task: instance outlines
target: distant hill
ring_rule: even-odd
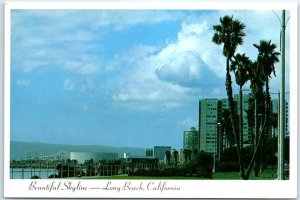
[[[25,159],[29,157],[34,158],[38,157],[42,155],[53,155],[61,153],[61,152],[65,152],[66,157],[63,159],[69,158],[70,152],[101,152],[114,153],[118,153],[119,157],[123,157],[123,153],[127,153],[131,156],[145,156],[145,148],[125,147],[117,147],[97,145],[75,145],[53,144],[46,143],[28,142],[23,142],[11,141],[10,145],[10,149],[11,159],[18,160]]]

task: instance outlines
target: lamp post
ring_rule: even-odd
[[[278,145],[278,167],[279,171],[278,178],[280,180],[284,180],[284,141],[285,121],[285,117],[286,119],[285,112],[285,27],[285,10],[283,10],[282,13],[282,17],[281,21],[282,25],[281,34],[281,59],[282,65],[281,70],[281,74],[280,103],[279,102],[280,108],[280,124],[278,136],[279,140]]]

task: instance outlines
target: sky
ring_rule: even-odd
[[[257,50],[253,45],[263,39],[276,43],[279,51],[280,32],[279,11],[257,11],[241,10],[237,11],[207,10],[26,10],[18,9],[11,12],[11,103],[11,132],[10,136],[12,141],[44,142],[58,144],[79,144],[106,145],[120,147],[151,147],[159,145],[166,145],[182,149],[183,141],[183,132],[193,126],[198,128],[198,101],[203,98],[222,98],[226,97],[225,86],[225,59],[222,53],[222,47],[210,42],[214,32],[212,26],[219,23],[219,18],[225,15],[230,15],[246,24],[244,44],[236,50],[240,53],[246,53],[253,61],[257,56]],[[276,77],[271,78],[271,91],[279,91],[280,62],[276,66]],[[289,22],[286,34],[286,54],[287,80],[289,80]],[[234,92],[238,94],[238,87],[234,83]],[[287,91],[289,91],[289,81],[287,81]]]

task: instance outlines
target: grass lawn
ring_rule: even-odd
[[[171,177],[158,177],[138,176],[108,176],[104,177],[102,176],[86,177],[82,177],[82,179],[94,179],[119,180],[133,179],[136,180],[150,180],[148,179],[155,180],[241,180],[239,173],[240,172],[218,172],[214,174],[212,179],[208,179],[196,177],[175,177],[177,176]],[[266,169],[265,171],[260,173],[259,177],[255,177],[252,172],[250,176],[250,180],[275,180],[277,176],[276,174],[276,170]]]
[[[277,174],[276,170],[267,169],[260,173],[259,174],[258,178],[253,175],[253,171],[251,174],[249,180],[275,180],[277,178]],[[239,173],[240,172],[219,172],[221,173],[216,173],[213,175],[213,179],[216,180],[241,180]]]

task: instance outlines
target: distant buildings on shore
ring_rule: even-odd
[[[96,162],[98,162],[100,160],[106,160],[108,161],[113,160],[117,160],[118,158],[118,154],[116,153],[111,153],[93,152],[70,152],[70,160],[78,160],[76,161],[80,164],[82,164],[87,160],[91,160],[91,159]]]

